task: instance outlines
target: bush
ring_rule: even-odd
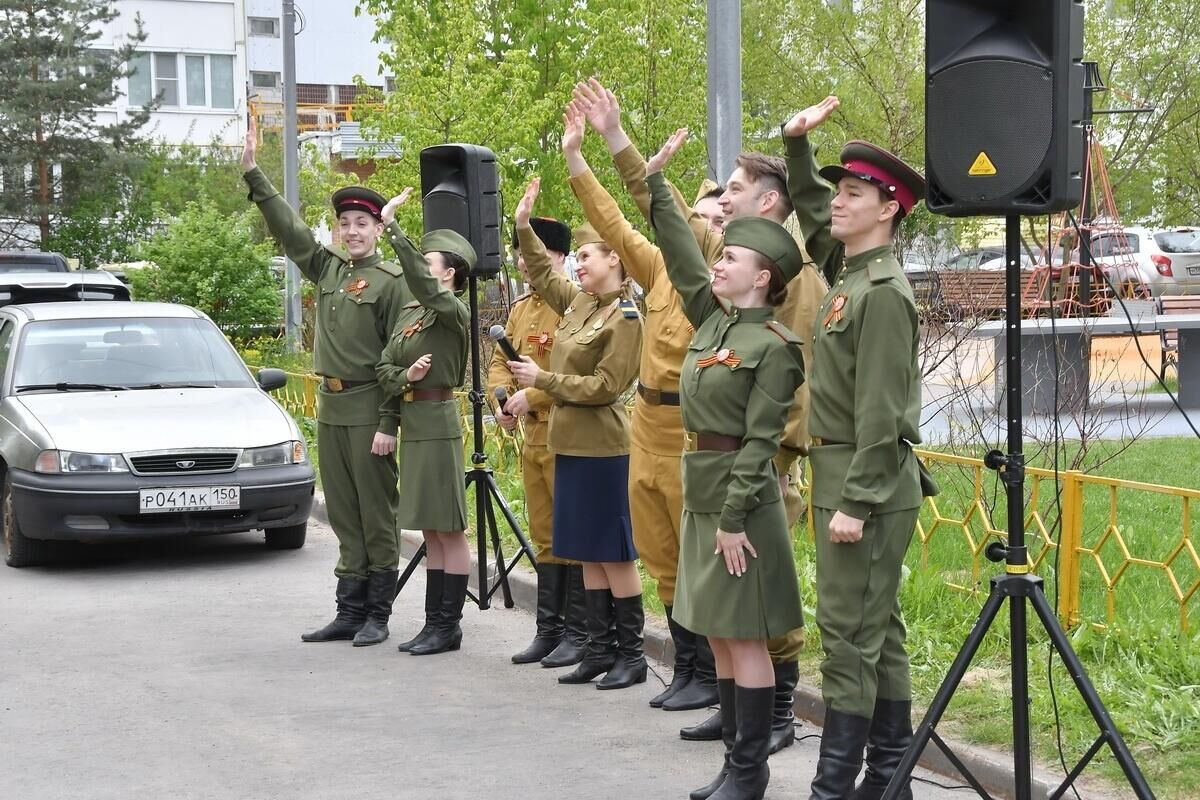
[[[136,299],[182,303],[195,307],[207,314],[234,339],[241,341],[276,330],[283,319],[281,288],[270,271],[270,244],[255,244],[245,217],[231,219],[216,209],[188,203],[176,219],[139,249],[139,257],[155,265],[130,274]]]

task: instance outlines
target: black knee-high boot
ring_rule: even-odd
[[[432,633],[423,641],[413,646],[409,651],[410,655],[417,656],[431,655],[460,649],[462,639],[460,623],[468,585],[468,576],[455,574],[447,572],[444,577],[442,600],[437,623]]]
[[[827,708],[825,716],[818,763],[815,776],[811,786],[810,800],[845,800],[853,792],[856,779],[862,765],[865,747],[871,723],[870,719]]]
[[[399,645],[397,649],[402,652],[408,652],[412,647],[421,642],[431,634],[436,626],[438,616],[440,612],[445,571],[430,569],[426,571],[425,612],[425,624],[413,638]]]
[[[794,693],[799,677],[798,662],[793,661],[781,664],[773,664],[775,679],[775,692],[770,749],[770,753],[773,754],[793,744],[795,739]]]
[[[736,719],[736,695],[734,679],[718,679],[717,684],[720,706],[718,714],[721,727],[721,738],[725,746],[724,760],[721,768],[715,779],[706,786],[689,793],[689,800],[706,800],[718,790],[724,782],[729,770],[729,759],[735,742],[737,730]]]
[[[710,706],[719,701],[716,685],[716,675],[714,657],[706,637],[693,634],[695,645],[694,667],[692,676],[688,683],[663,703],[662,708],[668,711],[694,710]]]
[[[770,771],[767,765],[775,687],[750,688],[735,686],[737,729],[736,738],[729,757],[728,773],[720,788],[711,796],[709,800],[762,800],[769,780]]]
[[[565,567],[566,597],[564,612],[564,635],[555,649],[541,660],[541,665],[546,668],[556,668],[576,665],[584,658],[588,638],[587,625],[588,612],[581,565],[574,564]]]
[[[366,621],[367,578],[350,576],[338,578],[335,594],[337,609],[336,617],[321,629],[300,635],[304,642],[321,642],[353,639]]]
[[[867,740],[866,757],[866,772],[863,781],[851,796],[851,800],[880,800],[913,739],[913,730],[911,720],[911,701],[900,701],[877,699]],[[906,781],[899,796],[899,800],[913,800],[911,781]]]
[[[369,574],[367,582],[366,622],[354,637],[352,644],[356,647],[373,645],[381,643],[387,639],[389,634],[388,621],[391,615],[393,603],[396,593],[398,570],[385,570]]]
[[[612,593],[609,589],[585,590],[588,613],[587,622],[589,636],[584,657],[575,670],[558,678],[560,684],[578,684],[587,683],[612,669],[617,657],[616,635],[612,628],[614,614]]]
[[[639,594],[631,597],[613,599],[614,614],[616,623],[617,655],[614,665],[597,685],[599,690],[619,689],[646,682],[647,664],[644,656],[643,645],[644,611],[642,604],[642,596]]]
[[[567,587],[566,576],[567,566],[562,564],[539,563],[536,570],[537,580],[536,634],[532,642],[524,649],[511,657],[513,664],[526,664],[540,661],[556,649],[564,635],[564,622],[563,613],[566,597]]]

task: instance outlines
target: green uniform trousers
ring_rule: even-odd
[[[397,524],[398,498],[398,469],[395,455],[383,457],[370,454],[372,443],[378,424],[346,426],[318,422],[317,433],[319,468],[330,523],[339,541],[339,560],[334,573],[339,577],[364,577],[373,572],[397,569],[399,558],[399,530]]]
[[[526,442],[521,451],[523,481],[530,540],[535,550],[536,561],[540,564],[574,564],[579,563],[553,556],[552,548],[553,518],[553,500],[555,457],[545,445],[536,445]]]
[[[769,656],[774,664],[784,664],[798,661],[806,640],[804,627],[799,627],[782,636],[767,641]],[[803,458],[801,457],[792,465],[787,487],[783,495],[786,516],[789,529],[793,529],[805,511],[804,499],[799,490],[799,484],[795,476],[803,473]]]
[[[909,659],[904,646],[906,633],[897,596],[904,557],[914,531],[919,508],[872,515],[866,522],[860,542],[831,544],[827,530],[836,510],[814,507],[817,596],[816,616],[825,656],[820,668],[823,675],[822,692],[826,705],[841,712],[871,719],[877,698],[901,701],[911,699]]]

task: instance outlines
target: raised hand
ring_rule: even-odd
[[[783,127],[784,136],[799,136],[805,134],[826,121],[839,106],[840,102],[836,96],[830,95],[819,102],[795,114]]]
[[[398,195],[392,198],[383,208],[380,215],[383,223],[387,225],[394,221],[396,210],[407,201],[413,191],[413,187],[407,187]]]
[[[577,83],[573,92],[574,99],[579,102],[589,124],[603,136],[621,129],[621,112],[616,96],[594,77],[587,81]]]
[[[561,144],[564,154],[579,153],[581,148],[585,130],[583,113],[577,101],[572,101],[565,107],[563,116],[564,130]]]
[[[251,114],[249,121],[244,143],[244,147],[241,162],[244,171],[248,172],[252,170],[256,167],[257,138],[258,133],[257,128],[257,123],[255,117]]]
[[[519,202],[515,212],[515,221],[518,226],[527,226],[531,217],[535,202],[540,190],[540,177],[535,177],[530,183],[523,196]]]
[[[662,171],[687,140],[688,128],[679,128],[671,135],[661,149],[647,162],[646,169],[647,175]]]

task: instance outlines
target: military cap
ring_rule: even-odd
[[[751,216],[743,216],[727,222],[724,229],[724,242],[726,246],[732,245],[748,248],[759,253],[778,267],[784,276],[786,283],[799,274],[803,266],[803,256],[793,236],[781,225],[766,218]]]
[[[332,196],[332,203],[337,216],[346,211],[358,210],[368,213],[377,220],[381,221],[381,212],[387,201],[379,193],[362,186],[349,186],[338,190]]]
[[[706,178],[701,183],[698,188],[693,205],[704,199],[714,192],[718,192],[723,191],[723,187],[713,180]]]
[[[840,155],[841,164],[823,167],[819,172],[822,178],[836,185],[841,178],[849,176],[872,183],[882,189],[897,201],[906,215],[924,197],[925,181],[921,174],[907,165],[899,158],[890,152],[864,141],[855,140],[846,144]]]
[[[603,239],[598,233],[593,226],[588,223],[585,223],[574,230],[574,241],[576,249],[583,247],[584,245],[596,243],[602,244],[606,244]]]
[[[449,229],[440,229],[424,234],[421,241],[421,250],[424,255],[433,252],[451,253],[460,257],[467,263],[468,271],[474,268],[477,258],[476,252],[470,243],[458,233]]]
[[[565,254],[571,251],[571,228],[566,224],[550,217],[531,217],[530,226],[536,235],[543,243],[547,249]],[[516,226],[514,226],[512,242],[519,247],[519,236]]]

